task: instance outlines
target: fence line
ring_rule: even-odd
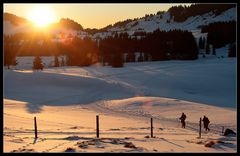
[[[236,129],[232,126],[227,126],[227,127],[222,125],[215,125],[213,126],[218,126],[219,128],[220,129],[216,129],[210,126],[210,132],[214,132],[218,134],[224,133],[223,132],[222,127],[226,128],[224,129],[228,128],[226,127],[231,128],[235,130]],[[38,119],[38,121],[42,121],[46,123],[47,123],[52,126],[52,124],[59,125],[59,124],[62,125],[64,125],[62,124],[70,126],[74,127],[78,127],[78,125],[75,125],[67,123],[60,122],[50,121],[45,120],[41,119]],[[189,128],[193,130],[198,131],[197,127],[198,127],[197,123],[194,123],[188,122],[187,121],[186,128]],[[18,116],[16,115],[5,113],[3,114],[5,115],[12,116],[20,118],[27,119],[32,121],[32,118]],[[159,118],[153,117],[155,119],[160,120]],[[175,121],[170,119],[169,119],[169,121]],[[203,130],[202,133],[205,133]],[[192,126],[195,125],[194,127]]]
[[[100,127],[99,120],[99,115],[96,115],[96,137],[99,138],[99,125]],[[39,138],[38,137],[37,134],[38,133],[37,130],[37,124],[36,117],[34,117],[34,125],[35,139]],[[151,119],[150,122],[150,126],[151,124],[150,129],[151,131],[150,132],[151,136],[150,134],[151,138],[153,138],[153,118],[149,118]],[[200,139],[202,135],[201,128],[201,124],[202,120],[200,116],[199,125],[199,137]],[[222,132],[220,131],[222,133],[219,134],[223,134],[223,130],[222,128]],[[224,129],[224,126],[222,126],[223,127]]]
[[[210,129],[210,133],[213,132],[215,132],[217,134],[223,134],[224,132],[224,128],[226,128],[226,126],[219,125],[217,126],[221,129],[216,129],[212,128]],[[99,126],[100,128],[99,119],[99,115],[96,115],[96,137],[99,138]],[[198,128],[197,123],[190,123],[186,125],[186,127],[191,129],[195,131],[198,131],[197,126]],[[35,138],[38,138],[37,134],[38,132],[37,128],[37,124],[36,117],[34,117],[34,130]],[[151,117],[150,124],[150,135],[152,139],[153,137],[153,117]],[[202,132],[201,129],[201,119],[200,117],[199,125],[200,129],[199,130],[199,138],[201,138],[201,135],[204,134],[208,134],[209,132]],[[57,122],[42,120],[37,120],[39,121],[50,122],[60,124],[70,125],[75,127],[79,127],[78,126],[70,124],[68,124]],[[10,115],[15,116],[20,118],[29,119],[31,118],[23,117],[22,117],[15,115],[4,113],[6,115]],[[6,132],[9,133],[26,133],[23,131],[15,130],[18,132]],[[42,133],[55,133],[50,131],[46,132],[40,130],[39,132]],[[81,133],[79,132],[72,132],[75,133]],[[197,127],[193,127],[194,124]],[[30,130],[29,132],[25,132],[27,133],[31,132]],[[65,132],[68,133],[72,133],[70,132]],[[57,132],[60,133],[62,132]],[[80,132],[83,133],[85,132]],[[104,131],[103,134],[105,133]],[[85,133],[87,133],[86,131]],[[90,133],[92,133],[91,131]],[[179,126],[180,128],[180,125]]]

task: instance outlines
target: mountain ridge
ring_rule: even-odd
[[[192,31],[202,28],[200,27],[212,23],[222,21],[227,21],[236,20],[236,7],[232,4],[226,4],[225,7],[220,7],[224,9],[217,9],[206,12],[203,14],[188,17],[185,21],[179,22],[175,21],[174,16],[173,16],[176,11],[173,14],[171,11],[177,8],[181,8],[190,9],[191,7],[182,6],[178,6],[172,7],[167,11],[159,11],[155,14],[147,14],[143,17],[136,18],[132,19],[127,19],[123,21],[119,21],[114,24],[111,24],[105,27],[100,29],[92,28],[86,28],[84,29],[82,25],[75,21],[71,19],[67,18],[61,18],[59,22],[49,25],[49,27],[53,32],[57,33],[67,31],[67,33],[71,33],[77,36],[77,37],[81,37],[88,36],[94,39],[99,38],[103,38],[114,35],[116,33],[122,33],[126,32],[133,37],[136,33],[147,32],[152,32],[158,29],[166,31],[177,29]],[[4,13],[4,34],[11,34],[9,29],[18,29],[14,31],[14,33],[21,32],[20,26],[21,26],[29,20],[17,16],[12,14],[11,15],[12,18],[9,18],[9,13]],[[195,7],[202,4],[198,4],[191,6]],[[10,21],[11,22],[5,25],[6,21]],[[58,29],[60,31],[54,31]],[[29,31],[31,30],[25,29]]]

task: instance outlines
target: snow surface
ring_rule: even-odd
[[[20,64],[14,69],[4,69],[4,152],[182,152],[236,152],[236,137],[222,137],[222,126],[236,130],[236,58],[217,58],[222,55],[226,56],[227,47],[216,49],[217,56],[209,56],[193,61],[166,61],[154,62],[126,63],[124,68],[113,68],[98,64],[88,67],[48,67],[41,71],[32,71],[28,65]],[[199,118],[205,115],[210,118],[210,133],[203,130],[202,137],[198,139],[198,130]],[[178,120],[183,111],[187,116],[187,124],[186,129],[182,129]],[[33,116],[37,116],[39,138],[34,140],[33,121]],[[100,116],[100,139],[96,139],[95,124],[96,115]],[[154,122],[154,138],[150,138],[150,116]],[[210,141],[216,142],[212,147],[204,147]],[[52,58],[44,58],[45,63]],[[22,58],[22,60],[29,60],[29,58]],[[133,149],[128,147],[132,144]]]
[[[53,96],[49,93],[56,91],[53,85],[58,87],[57,93],[60,97],[66,94],[66,96],[75,95],[75,97],[70,98],[73,103],[83,102],[91,100],[98,100],[111,98],[111,94],[115,98],[129,98],[133,96],[151,96],[164,97],[197,102],[218,106],[236,108],[236,58],[227,58],[227,46],[216,50],[217,55],[206,55],[206,59],[201,57],[197,60],[191,61],[179,61],[177,60],[169,61],[134,63],[126,63],[124,68],[115,69],[108,66],[103,67],[99,64],[89,67],[72,67],[46,68],[41,72],[33,71],[31,70],[34,57],[18,57],[17,59],[19,63],[16,67],[14,71],[10,70],[5,70],[5,76],[7,76],[5,83],[7,85],[15,85],[19,87],[6,87],[6,94],[7,98],[21,98],[15,100],[25,100],[25,96],[30,103],[32,101],[26,97],[28,95],[32,97],[32,92],[35,91],[35,96],[39,98],[40,93],[45,98]],[[42,57],[44,63],[46,67],[53,62],[54,57]],[[58,101],[64,104],[70,102],[66,97],[63,101]],[[43,95],[42,92],[41,88],[50,88]],[[31,86],[35,84],[39,85],[40,89],[35,89]],[[90,92],[93,97],[91,98],[86,97]],[[15,79],[24,80],[21,84]],[[25,87],[25,92],[21,92],[22,87]],[[113,88],[120,91],[113,92]],[[78,98],[77,95],[81,96],[86,98]],[[33,77],[36,81],[30,81]],[[66,87],[70,89],[66,93]],[[82,83],[79,83],[80,79]]]

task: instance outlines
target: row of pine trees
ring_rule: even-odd
[[[206,55],[212,54],[216,56],[216,48],[222,47],[229,44],[229,57],[236,57],[236,21],[231,21],[229,22],[216,22],[202,27],[202,32],[209,34],[205,37],[200,37],[197,45],[196,41],[191,32],[179,30],[163,31],[158,29],[153,32],[147,33],[146,32],[138,34],[136,33],[134,37],[124,33],[116,34],[103,39],[99,39],[97,42],[87,37],[82,39],[74,36],[70,36],[63,42],[55,42],[51,41],[49,36],[46,37],[36,33],[34,38],[30,38],[32,34],[17,34],[10,36],[4,35],[4,66],[17,65],[16,56],[25,56],[23,54],[41,56],[45,55],[55,56],[55,66],[88,66],[100,62],[104,65],[109,65],[113,67],[123,67],[125,62],[146,61],[179,60],[191,60],[198,59],[199,50],[203,51],[204,49]],[[37,68],[42,69],[41,61],[41,57],[36,57],[33,68]],[[61,55],[66,56],[66,60],[60,62],[56,57]],[[43,40],[42,44],[38,44],[39,40]],[[32,39],[25,42],[21,42],[28,39]],[[138,57],[136,54],[137,51]]]

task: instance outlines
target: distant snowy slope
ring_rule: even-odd
[[[211,12],[201,15],[189,17],[186,21],[182,22],[176,22],[172,20],[170,20],[170,16],[169,12],[165,12],[160,19],[160,15],[155,15],[151,17],[144,18],[138,19],[140,20],[130,22],[124,26],[120,27],[115,27],[108,29],[108,32],[98,33],[97,32],[94,36],[104,37],[112,34],[109,32],[126,32],[130,35],[131,35],[136,31],[141,31],[152,32],[157,29],[167,31],[176,29],[192,31],[190,30],[196,30],[200,29],[199,27],[203,25],[207,25],[214,22],[236,20],[236,8],[231,8],[216,16],[216,15]],[[166,21],[170,21],[169,23]]]

